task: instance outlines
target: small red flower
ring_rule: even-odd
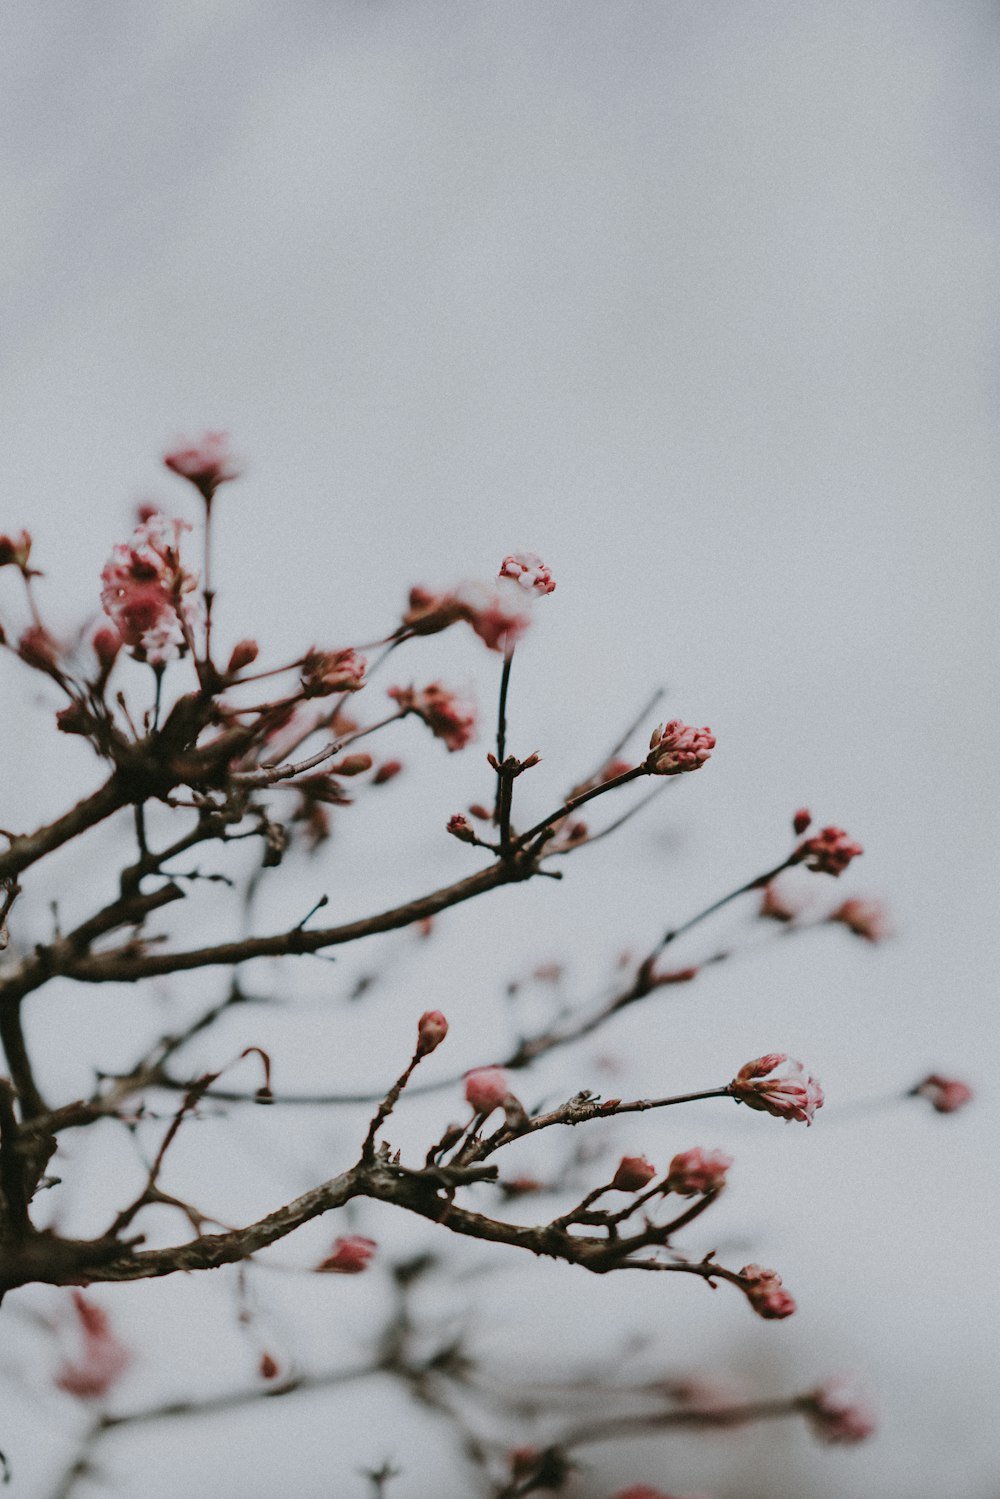
[[[315,1267],[318,1272],[354,1275],[361,1273],[367,1269],[377,1249],[377,1241],[358,1235],[348,1235],[336,1239],[330,1255]]]

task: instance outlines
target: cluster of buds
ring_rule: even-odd
[[[696,728],[685,724],[679,720],[673,720],[656,728],[651,735],[649,751],[645,763],[648,773],[662,775],[672,775],[695,770],[705,764],[716,744],[716,739],[708,727]]]
[[[736,1100],[754,1109],[766,1112],[787,1122],[798,1121],[811,1124],[816,1110],[823,1106],[824,1098],[823,1091],[818,1081],[805,1073],[803,1065],[782,1052],[765,1055],[744,1065],[729,1085],[729,1091]]]
[[[464,748],[475,735],[475,710],[439,682],[434,682],[419,690],[412,687],[393,687],[388,690],[388,696],[397,702],[402,715],[415,714],[425,722],[435,737],[439,738],[451,753]]]
[[[682,1196],[695,1196],[720,1191],[725,1184],[728,1171],[733,1163],[733,1158],[721,1150],[705,1150],[697,1147],[675,1155],[670,1164],[665,1184],[667,1190]]]
[[[741,1269],[739,1273],[744,1283],[743,1288],[755,1312],[765,1320],[779,1320],[792,1315],[796,1310],[796,1303],[793,1297],[783,1286],[780,1274],[757,1264],[748,1264]]]
[[[403,617],[403,629],[409,633],[420,635],[436,633],[459,621],[465,621],[490,649],[498,651],[510,650],[530,624],[530,615],[525,611],[523,594],[518,597],[484,584],[464,584],[458,590],[437,594],[419,586],[410,590],[408,609]]]
[[[106,1312],[75,1289],[72,1294],[75,1313],[83,1344],[81,1357],[77,1360],[67,1360],[56,1373],[54,1381],[58,1388],[81,1399],[90,1400],[102,1398],[122,1376],[132,1361],[132,1354],[118,1339],[111,1328]]]
[[[361,1273],[367,1269],[377,1250],[377,1242],[361,1235],[348,1235],[336,1239],[329,1256],[316,1266],[316,1272],[352,1275]]]
[[[182,566],[180,558],[180,538],[188,523],[168,519],[155,512],[147,515],[135,532],[130,543],[116,545],[102,573],[101,603],[121,638],[137,658],[159,665],[183,653],[197,619],[196,576]]]
[[[308,698],[343,692],[356,692],[365,686],[366,660],[351,648],[332,652],[310,652],[304,659],[301,676],[301,682],[304,695]]]
[[[556,584],[549,569],[539,556],[533,553],[510,554],[503,559],[498,577],[516,582],[524,590],[541,595],[549,594],[555,590]]]
[[[852,860],[864,853],[863,846],[852,840],[844,830],[829,825],[801,843],[789,861],[792,864],[804,863],[806,868],[818,872],[838,876],[848,867]]]
[[[163,462],[168,469],[189,481],[202,495],[206,503],[210,503],[219,484],[239,478],[241,470],[230,452],[228,434],[218,431],[210,431],[194,442],[179,445],[164,455]]]

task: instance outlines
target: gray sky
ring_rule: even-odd
[[[142,496],[194,513],[157,458],[172,437],[221,425],[247,457],[247,478],[220,497],[219,629],[226,640],[254,632],[270,654],[370,637],[391,626],[408,586],[490,574],[508,550],[537,549],[559,580],[516,664],[512,716],[516,748],[545,756],[525,799],[541,810],[603,750],[654,685],[668,684],[667,712],[714,727],[720,745],[711,765],[550,889],[508,893],[490,910],[455,913],[436,950],[367,1016],[350,1012],[351,1059],[330,1077],[330,1014],[308,1009],[273,1033],[298,1086],[381,1081],[386,1030],[434,998],[454,1017],[452,1066],[470,1065],[507,1035],[496,998],[512,966],[567,957],[576,994],[603,980],[609,960],[783,855],[789,812],[803,802],[860,838],[868,852],[834,894],[883,893],[894,908],[898,940],[872,953],[832,931],[711,975],[664,1011],[624,1019],[607,1042],[639,1089],[699,1082],[772,1047],[802,1055],[826,1084],[830,1110],[809,1133],[699,1115],[628,1142],[669,1154],[677,1129],[738,1148],[748,1176],[718,1212],[787,1272],[804,1309],[790,1324],[747,1327],[745,1308],[678,1293],[649,1306],[648,1290],[510,1281],[554,1346],[600,1314],[656,1329],[678,1362],[785,1360],[777,1384],[858,1367],[885,1412],[880,1441],[854,1454],[817,1453],[799,1432],[672,1448],[671,1483],[754,1499],[779,1492],[991,1495],[999,1385],[985,1314],[995,1297],[983,1258],[1000,1193],[982,1144],[994,1124],[996,821],[996,551],[997,21],[990,4],[647,1],[182,3],[167,6],[8,6],[0,78],[0,166],[5,192],[0,400],[6,527],[32,526],[55,620],[68,628],[97,603],[99,570]],[[405,735],[423,779],[393,792],[379,836],[344,827],[345,873],[305,868],[259,917],[306,907],[319,888],[359,913],[473,867],[440,824],[485,787],[480,753],[447,762]],[[3,826],[52,815],[52,774],[84,789],[94,771],[77,745],[52,745],[43,711],[7,718]],[[908,1084],[934,1066],[969,1077],[983,1095],[974,1112],[945,1121],[914,1111],[833,1125],[834,1104]],[[175,1319],[152,1390],[185,1386],[184,1316],[208,1317],[206,1290],[157,1287],[150,1316]],[[67,992],[30,1016],[41,1039],[57,1017],[81,1048],[50,1066],[72,1089],[102,1008]],[[496,673],[468,643],[445,640],[406,669],[476,684],[487,714]],[[145,1492],[168,1499],[212,1450],[187,1438]],[[545,1076],[546,1087],[601,1085],[584,1053]],[[211,1480],[221,1498],[241,1491],[229,1457]],[[398,1484],[398,1499],[420,1495],[421,1471]],[[320,1439],[301,1416],[300,1459]],[[247,1473],[261,1459],[247,1426]],[[297,993],[329,984],[310,969]]]

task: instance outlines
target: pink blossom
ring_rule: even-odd
[[[880,901],[857,898],[847,899],[829,916],[828,920],[844,924],[854,933],[872,943],[878,943],[890,935],[891,931],[887,912]]]
[[[859,1392],[851,1379],[846,1376],[838,1376],[823,1383],[807,1397],[804,1406],[814,1431],[821,1440],[830,1443],[855,1443],[865,1440],[875,1432],[877,1424],[873,1408],[868,1400]]]
[[[316,1267],[317,1272],[358,1275],[367,1269],[377,1249],[377,1241],[358,1235],[348,1235],[336,1239],[333,1245],[331,1254]]]
[[[102,573],[101,603],[122,639],[138,659],[160,664],[181,654],[185,648],[185,626],[190,634],[198,620],[198,603],[192,596],[197,586],[197,578],[183,567],[180,560],[180,539],[183,531],[191,528],[179,520],[170,521],[155,513],[136,530],[130,543],[116,545]]]
[[[32,537],[27,530],[22,529],[19,537],[15,539],[5,534],[0,536],[0,568],[10,565],[16,565],[26,578],[37,574],[29,567],[29,560],[32,543]]]
[[[420,635],[438,632],[466,617],[465,606],[454,592],[436,594],[422,586],[415,586],[410,590],[408,610],[403,614],[403,624],[411,633]]]
[[[434,735],[443,741],[450,752],[464,748],[474,736],[475,724],[475,710],[439,682],[433,682],[422,689],[395,687],[388,689],[388,695],[399,704],[402,714],[415,714],[426,723]]]
[[[241,471],[230,452],[228,434],[218,431],[209,431],[190,444],[182,444],[165,454],[163,460],[166,467],[193,484],[209,503],[218,485],[239,478]]]
[[[55,1375],[54,1382],[58,1388],[81,1399],[100,1399],[119,1380],[132,1361],[131,1351],[120,1342],[111,1329],[106,1312],[75,1289],[72,1296],[83,1344],[81,1357],[77,1360],[66,1360]]]
[[[823,1091],[817,1080],[807,1075],[801,1063],[776,1052],[744,1064],[729,1086],[729,1090],[736,1099],[754,1109],[767,1112],[788,1122],[795,1120],[811,1124],[816,1110],[824,1103]],[[784,1066],[784,1072],[778,1072]]]
[[[28,627],[21,636],[17,648],[17,653],[27,665],[57,677],[61,677],[58,664],[61,651],[58,643],[45,626],[41,624],[35,624]]]
[[[789,862],[796,863],[804,862],[807,868],[814,871],[839,876],[849,865],[853,859],[864,853],[863,846],[851,840],[845,830],[829,825],[801,843]]]
[[[475,831],[464,814],[456,813],[451,816],[446,826],[446,831],[461,841],[471,843],[476,841]]]
[[[802,913],[803,907],[802,903],[791,898],[778,883],[773,880],[764,886],[759,913],[759,917],[786,923],[794,920]]]
[[[499,577],[515,581],[524,590],[542,595],[551,594],[556,586],[549,569],[535,553],[523,553],[509,555],[504,558],[500,568]]]
[[[683,1196],[691,1196],[719,1191],[725,1184],[727,1172],[733,1162],[733,1158],[721,1150],[706,1150],[697,1147],[675,1155],[670,1164],[665,1186],[668,1190]]]
[[[755,1312],[765,1320],[779,1320],[793,1314],[797,1309],[795,1300],[783,1286],[780,1273],[756,1264],[747,1264],[739,1273],[745,1282],[744,1290]]]
[[[610,1186],[617,1190],[629,1192],[639,1192],[656,1176],[656,1168],[643,1156],[622,1156]]]
[[[324,652],[311,651],[305,658],[301,676],[302,687],[305,697],[327,696],[334,693],[359,691],[365,684],[366,660],[351,648],[336,651]]]
[[[473,1070],[466,1074],[465,1085],[465,1096],[467,1101],[477,1113],[488,1114],[498,1107],[502,1107],[511,1093],[509,1081],[504,1071],[497,1067],[486,1067]]]
[[[440,1010],[430,1010],[422,1014],[418,1023],[418,1034],[417,1053],[421,1056],[427,1055],[438,1047],[447,1035],[449,1027],[447,1019]]]
[[[466,584],[457,593],[463,609],[462,616],[490,649],[498,651],[510,651],[530,624],[530,616],[525,610],[523,600],[498,589],[489,589],[477,584]]]
[[[375,772],[372,781],[373,786],[386,784],[402,772],[403,768],[403,762],[396,760],[389,760],[382,763]]]
[[[679,720],[673,720],[653,730],[650,740],[650,749],[645,763],[648,772],[653,774],[672,775],[698,769],[707,761],[716,743],[715,737],[707,727],[697,728],[686,725]]]
[[[964,1107],[974,1099],[974,1092],[965,1082],[938,1074],[931,1074],[911,1090],[912,1095],[926,1098],[937,1112],[944,1114],[956,1112]]]

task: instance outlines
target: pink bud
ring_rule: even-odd
[[[872,943],[878,943],[891,934],[889,921],[885,908],[879,901],[851,898],[844,902],[828,917],[829,921],[842,923],[855,934]]]
[[[721,1150],[707,1151],[697,1147],[675,1156],[671,1161],[665,1186],[668,1190],[683,1196],[691,1196],[719,1191],[725,1184],[727,1173],[734,1159]]]
[[[964,1082],[938,1074],[931,1074],[911,1090],[912,1095],[926,1098],[937,1112],[944,1114],[953,1113],[963,1108],[974,1099],[973,1090]]]
[[[422,1015],[418,1023],[418,1032],[417,1055],[424,1056],[435,1050],[445,1038],[449,1028],[447,1019],[440,1010],[429,1010]]]
[[[470,823],[464,814],[457,813],[452,815],[446,826],[446,830],[461,841],[474,842],[476,835]]]
[[[29,577],[33,571],[28,566],[32,542],[32,537],[26,530],[22,530],[19,537],[15,539],[7,535],[0,535],[0,567],[11,565],[16,565],[25,577]]]
[[[163,461],[166,467],[191,482],[209,502],[220,483],[238,478],[241,471],[230,454],[228,434],[218,431],[210,431],[191,443],[182,443],[164,455]]]
[[[107,676],[110,672],[119,653],[122,645],[122,640],[117,630],[107,627],[102,627],[96,631],[92,641],[92,645],[101,670],[102,676]]]
[[[465,1098],[476,1113],[489,1114],[496,1108],[503,1106],[511,1091],[508,1079],[504,1071],[497,1067],[488,1067],[473,1070],[466,1074],[465,1087]]]
[[[544,595],[551,593],[556,585],[548,568],[536,554],[528,553],[507,555],[503,560],[498,577],[513,580],[526,591]]]
[[[384,762],[378,767],[372,779],[372,785],[382,785],[388,783],[403,771],[403,763],[398,760],[390,760]]]
[[[325,696],[334,693],[359,691],[365,684],[366,659],[350,648],[338,651],[322,652],[311,651],[305,658],[301,676],[302,687],[305,697]]]
[[[611,1183],[613,1189],[629,1192],[639,1192],[656,1176],[656,1168],[648,1162],[644,1156],[622,1156]]]
[[[844,830],[833,826],[828,826],[802,843],[791,858],[793,863],[805,862],[806,868],[838,877],[849,865],[853,859],[861,855],[864,851],[861,845],[852,841]]]
[[[395,687],[388,689],[388,695],[398,702],[402,714],[411,713],[420,717],[451,753],[463,748],[474,738],[475,724],[475,710],[439,682],[433,682],[420,690],[410,687]]]
[[[348,756],[330,767],[330,772],[334,774],[349,777],[364,773],[370,769],[373,763],[371,755],[364,753],[357,753]]]
[[[278,1363],[270,1353],[265,1351],[261,1356],[258,1368],[260,1377],[269,1381],[275,1379],[280,1372]]]
[[[776,1053],[766,1055],[744,1065],[729,1086],[731,1094],[739,1101],[754,1109],[767,1112],[788,1122],[795,1120],[811,1124],[816,1110],[824,1104],[824,1094],[818,1081],[806,1074],[801,1063],[790,1058],[785,1054]],[[784,1065],[783,1074],[777,1071]]]
[[[795,812],[793,819],[793,828],[796,835],[800,835],[806,831],[811,824],[812,818],[810,811],[805,808],[801,808]]]
[[[673,720],[655,729],[650,740],[650,748],[645,763],[648,773],[663,775],[673,775],[698,769],[707,761],[716,743],[716,739],[708,727],[696,728],[686,725],[679,720]]]
[[[17,653],[27,665],[52,674],[58,673],[59,645],[49,631],[42,625],[33,625],[24,631],[18,644]]]
[[[317,1272],[347,1274],[359,1274],[367,1269],[377,1249],[377,1242],[359,1235],[350,1235],[337,1238],[334,1243],[331,1254],[316,1267]]]
[[[825,1382],[807,1397],[805,1408],[814,1432],[822,1440],[829,1443],[856,1443],[864,1440],[873,1434],[877,1426],[875,1415],[870,1403],[856,1388],[852,1379],[846,1376],[839,1376]]]
[[[756,1264],[748,1264],[739,1273],[745,1280],[744,1290],[754,1310],[758,1315],[767,1320],[779,1320],[793,1314],[797,1308],[794,1298],[783,1288],[781,1276],[775,1271]]]
[[[232,675],[237,673],[254,662],[257,658],[259,653],[257,642],[251,639],[244,639],[236,644],[231,654],[227,668],[227,674]]]

